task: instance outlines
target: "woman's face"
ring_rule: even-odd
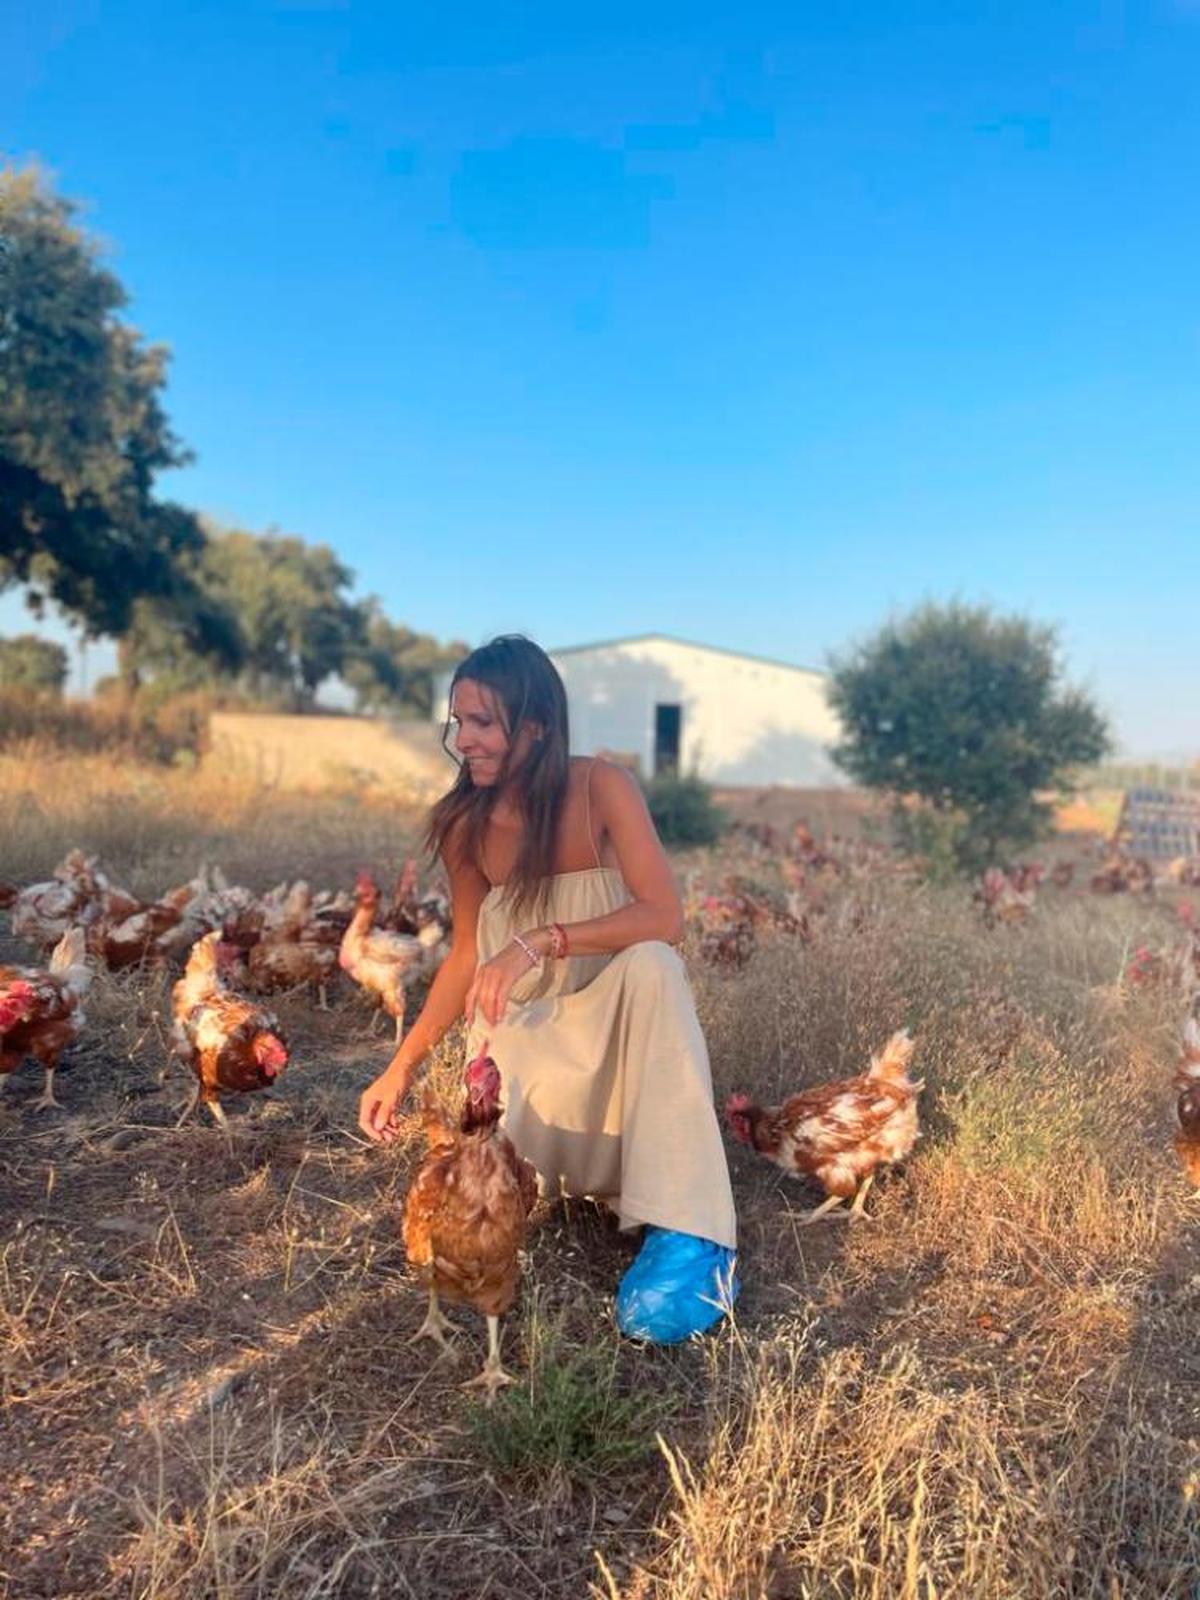
[[[492,786],[497,782],[510,747],[510,740],[504,726],[497,697],[489,687],[471,679],[462,679],[454,687],[451,704],[451,720],[455,727],[455,747],[467,765],[472,781],[478,787]],[[514,770],[524,759],[535,735],[530,724],[524,724],[516,740]]]

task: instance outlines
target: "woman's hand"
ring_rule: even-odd
[[[474,1020],[476,1009],[480,1010],[488,1023],[493,1026],[502,1020],[512,988],[517,981],[532,969],[529,957],[516,942],[512,941],[494,957],[478,966],[470,989],[466,998],[464,1012],[469,1026]]]
[[[391,1143],[398,1136],[392,1120],[396,1109],[407,1093],[412,1075],[409,1069],[398,1073],[389,1067],[363,1093],[360,1099],[359,1124],[362,1131],[374,1142]]]

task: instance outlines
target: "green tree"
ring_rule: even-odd
[[[1021,617],[997,617],[986,607],[926,604],[833,662],[829,700],[841,723],[844,736],[833,757],[850,776],[865,786],[890,792],[901,802],[897,813],[909,842],[921,849],[940,844],[960,869],[973,870],[1031,843],[1047,829],[1051,814],[1046,792],[1070,788],[1072,769],[1101,760],[1110,744],[1106,720],[1084,692],[1063,683],[1056,631]]]
[[[364,621],[361,611],[344,593],[354,576],[328,546],[307,544],[301,539],[273,532],[262,535],[205,523],[206,544],[190,565],[196,606],[204,611],[209,633],[219,629],[229,634],[220,670],[195,652],[190,638],[176,626],[177,609],[149,599],[135,605],[121,651],[122,672],[128,682],[168,679],[184,688],[212,685],[236,675],[242,687],[258,699],[284,700],[300,707],[310,705],[321,682],[340,671],[347,657],[362,646]]]
[[[424,717],[432,714],[434,675],[453,666],[468,653],[469,646],[457,641],[447,644],[387,619],[377,598],[372,597],[360,603],[362,641],[342,665],[342,677],[355,693],[357,709],[366,712],[385,711]]]
[[[206,630],[229,633],[220,664],[195,653],[189,632],[178,627],[178,603],[166,608],[156,600],[142,599],[132,608],[130,627],[118,646],[122,677],[131,689],[147,682],[180,690],[237,687],[256,699],[307,708],[324,680],[338,674],[353,689],[359,710],[426,716],[432,711],[433,674],[460,661],[469,648],[463,643],[446,644],[387,619],[377,598],[352,602],[346,593],[354,575],[329,548],[275,532],[259,535],[205,523],[206,542],[199,557],[188,561],[195,604],[206,610]]]
[[[0,169],[0,587],[28,584],[30,605],[39,612],[48,598],[81,620],[91,634],[122,634],[137,596],[155,596],[165,605],[187,598],[186,558],[200,553],[204,536],[195,517],[183,508],[154,499],[154,474],[188,459],[169,427],[160,400],[167,358],[162,346],[150,346],[117,316],[127,299],[117,279],[98,264],[96,246],[74,225],[74,206],[51,193],[36,170]],[[183,604],[180,624],[195,629],[194,647],[203,651],[221,643],[206,633],[204,611]]]
[[[66,650],[60,645],[29,633],[0,639],[0,687],[29,689],[61,696],[68,675],[68,658]]]
[[[253,694],[291,694],[298,705],[310,705],[321,682],[340,671],[348,654],[362,642],[362,617],[344,592],[352,584],[354,575],[327,545],[310,545],[298,538],[273,532],[259,536],[239,530],[211,531],[202,564],[206,593],[236,619],[243,652],[243,680]]]

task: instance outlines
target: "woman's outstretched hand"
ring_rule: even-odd
[[[495,1026],[502,1020],[512,988],[517,981],[532,969],[529,957],[514,941],[489,960],[479,965],[465,1001],[464,1012],[468,1025],[473,1023],[477,1009],[481,1012],[489,1025]]]
[[[389,1069],[379,1076],[363,1093],[360,1099],[359,1124],[362,1131],[374,1142],[391,1143],[398,1135],[392,1120],[396,1109],[408,1091],[411,1073],[397,1075]]]

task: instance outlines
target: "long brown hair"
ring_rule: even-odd
[[[442,853],[449,835],[462,827],[461,849],[483,871],[482,842],[490,814],[507,780],[516,778],[516,797],[524,825],[517,857],[504,891],[516,908],[537,908],[553,870],[559,827],[567,790],[569,766],[569,730],[566,692],[556,667],[541,648],[522,635],[502,635],[475,650],[457,665],[450,686],[451,700],[456,685],[467,679],[485,686],[493,692],[510,745],[494,786],[476,786],[464,761],[452,786],[431,809],[425,843],[431,853]],[[540,730],[521,765],[513,767],[515,743],[523,723],[534,723]],[[443,746],[449,751],[450,717],[443,728]]]

